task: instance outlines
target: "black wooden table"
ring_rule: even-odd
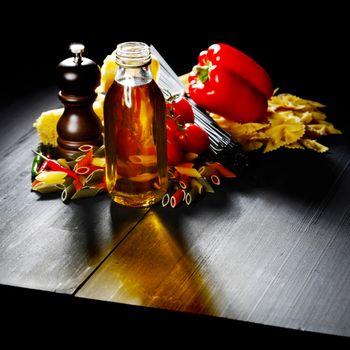
[[[57,107],[57,87],[50,87],[17,99],[1,109],[0,169],[1,173],[0,190],[0,279],[3,303],[10,302],[24,306],[44,299],[50,307],[70,296],[69,300],[79,300],[87,309],[96,307],[93,300],[107,301],[104,307],[114,313],[113,305],[119,305],[119,315],[141,312],[144,320],[154,318],[154,313],[162,314],[162,320],[184,314],[200,323],[208,319],[227,323],[231,320],[234,327],[243,327],[265,325],[314,333],[350,337],[350,195],[349,140],[346,134],[322,140],[331,148],[329,152],[322,155],[307,151],[279,151],[266,155],[250,154],[251,167],[247,174],[218,187],[216,193],[206,195],[189,207],[184,206],[174,209],[157,205],[149,209],[131,209],[113,203],[107,194],[63,204],[57,195],[41,196],[30,191],[31,150],[37,146],[38,138],[32,124],[42,111]],[[336,116],[336,111],[330,110],[330,115]]]

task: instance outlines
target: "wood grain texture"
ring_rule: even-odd
[[[57,105],[57,99],[52,89],[50,91],[22,100],[7,108],[1,123],[3,134],[0,140],[1,181],[0,186],[0,229],[1,235],[0,258],[0,283],[5,284],[66,293],[73,293],[78,287],[94,270],[116,245],[143,216],[147,210],[131,210],[114,205],[106,194],[64,205],[57,194],[42,196],[30,191],[30,173],[33,156],[31,150],[36,148],[38,138],[32,124],[40,113]]]
[[[152,209],[80,290],[78,296],[125,303],[207,314],[258,323],[333,334],[350,336],[350,242],[349,197],[345,195],[350,189],[349,147],[344,138],[332,146],[332,152],[324,157],[311,152],[301,153],[289,152],[269,155],[262,161],[258,158],[246,178],[227,183],[213,195],[208,195],[192,206],[173,209],[156,206]]]
[[[225,183],[213,194],[208,194],[192,205],[173,209],[155,206],[150,210],[125,208],[112,203],[107,195],[81,200],[65,205],[55,195],[42,197],[30,191],[31,150],[39,142],[31,125],[41,111],[58,106],[52,89],[31,96],[1,110],[0,167],[1,174],[0,191],[0,283],[71,294],[86,298],[115,301],[121,303],[184,311],[277,326],[350,336],[350,194],[349,139],[347,134],[325,140],[331,150],[328,154],[320,155],[306,151],[280,151],[262,156],[259,152],[251,155],[251,167],[245,176]]]

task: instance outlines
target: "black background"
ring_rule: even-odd
[[[196,62],[198,53],[215,42],[225,42],[234,46],[248,54],[264,67],[272,77],[275,87],[279,87],[282,92],[295,93],[307,98],[312,98],[334,106],[345,105],[349,72],[348,39],[346,33],[349,32],[345,9],[334,1],[327,5],[308,6],[304,3],[292,2],[283,2],[273,5],[258,5],[251,3],[237,6],[238,2],[224,2],[216,1],[210,4],[182,5],[174,3],[120,3],[109,4],[100,2],[89,5],[62,1],[46,7],[30,4],[27,8],[13,4],[2,16],[8,20],[1,22],[1,60],[2,66],[1,102],[5,104],[18,95],[42,86],[55,84],[55,67],[61,60],[70,56],[68,49],[70,42],[81,41],[86,45],[85,55],[101,65],[105,56],[111,52],[119,42],[131,40],[143,41],[154,45],[178,74],[188,73]]]

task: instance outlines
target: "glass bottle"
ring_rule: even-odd
[[[165,115],[166,111],[165,101],[161,90],[152,78],[150,69],[151,55],[149,46],[140,42],[126,42],[118,45],[116,51],[116,62],[118,66],[115,80],[107,92],[104,103],[105,144],[106,150],[106,181],[108,190],[114,202],[133,207],[146,207],[160,200],[167,190],[167,160],[166,127]]]

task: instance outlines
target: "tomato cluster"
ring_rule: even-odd
[[[208,148],[210,142],[207,133],[200,127],[194,123],[194,114],[191,106],[187,100],[181,96],[175,99],[169,99],[167,105],[167,117],[166,121],[167,129],[167,142],[168,164],[171,165],[176,165],[182,161],[184,153],[191,153],[200,154]]]

